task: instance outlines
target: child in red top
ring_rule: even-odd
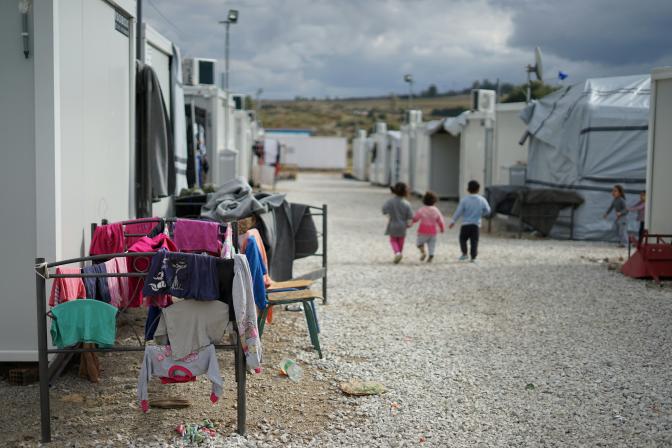
[[[435,253],[437,229],[443,233],[445,229],[445,225],[443,217],[438,208],[434,205],[437,201],[437,197],[434,193],[427,191],[423,197],[423,202],[424,206],[417,211],[413,218],[413,223],[419,222],[417,237],[417,246],[421,253],[420,261],[424,261],[426,257],[428,262],[432,262]],[[425,248],[426,244],[427,250]]]

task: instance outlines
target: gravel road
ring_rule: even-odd
[[[383,231],[385,221],[379,210],[389,190],[354,181],[303,175],[297,184],[285,184],[292,201],[327,202],[330,208],[330,305],[322,308],[324,346],[330,358],[326,363],[340,381],[354,377],[382,381],[391,391],[379,397],[349,400],[346,414],[333,422],[334,429],[318,435],[313,445],[390,446],[672,446],[672,289],[652,287],[649,282],[631,280],[593,260],[625,256],[624,251],[604,243],[517,239],[505,236],[483,237],[479,264],[458,263],[457,228],[441,236],[434,264],[420,264],[412,233],[403,262],[395,266]]]
[[[511,238],[505,234],[483,236],[478,264],[458,263],[457,228],[441,234],[434,264],[421,263],[410,232],[403,262],[394,266],[384,231],[385,221],[379,210],[389,190],[332,175],[300,174],[298,182],[281,182],[277,187],[293,202],[329,205],[329,305],[319,307],[324,360],[318,360],[308,343],[305,324],[299,313],[280,312],[264,335],[268,367],[261,376],[250,378],[250,430],[247,438],[230,435],[232,414],[222,420],[228,429],[210,446],[382,446],[468,447],[473,446],[672,446],[672,289],[626,278],[598,260],[626,255],[611,244]],[[97,443],[112,446],[155,446],[180,445],[157,418],[144,422],[131,408],[133,389],[118,408],[132,415],[122,419]],[[353,379],[381,381],[388,390],[384,395],[359,398],[343,396],[337,384]],[[297,385],[279,379],[273,366],[288,354],[304,368],[304,380]],[[34,388],[14,388],[0,382],[0,402],[22,403],[20,394],[34,394]],[[64,380],[69,391],[79,391],[74,375]],[[298,271],[315,264],[314,258],[299,261]],[[206,407],[193,412],[193,418],[211,416]],[[76,445],[88,446],[91,437],[77,438]],[[23,418],[37,418],[35,411],[23,411]],[[86,421],[70,430],[86,432]],[[119,435],[126,422],[133,427]],[[104,364],[114,375],[114,364]],[[448,212],[455,204],[442,204]],[[137,441],[138,434],[152,435]]]

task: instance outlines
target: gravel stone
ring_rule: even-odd
[[[230,401],[217,409],[194,404],[190,421],[206,418],[219,422],[222,433],[201,447],[376,447],[623,446],[672,446],[672,295],[670,287],[651,287],[652,282],[631,280],[608,268],[609,262],[625,256],[624,251],[606,243],[519,238],[503,230],[482,234],[478,264],[458,262],[457,228],[440,235],[433,264],[421,263],[414,242],[414,230],[409,231],[403,261],[395,266],[384,232],[385,219],[379,211],[390,190],[333,175],[301,173],[297,182],[279,182],[278,187],[292,202],[329,205],[329,285],[327,305],[318,304],[324,359],[318,359],[309,344],[303,314],[279,311],[264,334],[266,364],[264,374],[248,379],[248,437],[233,435],[235,407]],[[172,431],[172,422],[185,419],[179,411],[138,415],[128,377],[114,366],[118,357],[103,357],[107,373],[99,385],[92,386],[70,374],[55,384],[51,403],[60,406],[54,417],[55,446],[185,447]],[[36,407],[37,385],[15,388],[0,380],[1,420],[9,446],[36,446],[39,435]],[[339,383],[351,380],[380,381],[388,391],[380,396],[347,397],[338,390]],[[276,366],[283,357],[293,357],[305,371],[303,381],[295,386],[277,376]],[[319,266],[319,258],[298,259],[295,270],[298,274]],[[57,396],[84,393],[85,402],[61,404]],[[192,385],[198,398],[209,388],[206,382]],[[456,207],[454,202],[441,202],[440,207],[447,215]],[[111,428],[102,423],[108,414],[117,415]],[[496,220],[494,229],[506,229],[507,220]],[[234,383],[227,381],[226,394],[234,395]],[[171,425],[162,425],[159,419],[168,419]],[[138,370],[127,368],[134,377]]]

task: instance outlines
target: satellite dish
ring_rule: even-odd
[[[535,65],[528,65],[527,70],[528,74],[533,72],[538,80],[543,82],[543,70],[542,55],[540,47],[536,46],[535,49]]]
[[[535,73],[538,80],[543,82],[543,72],[542,55],[540,47],[536,47],[535,50]]]
[[[528,65],[526,69],[528,81],[527,92],[527,102],[531,102],[531,73],[534,73],[538,81],[543,82],[543,72],[542,55],[540,47],[536,46],[535,49],[535,65]]]

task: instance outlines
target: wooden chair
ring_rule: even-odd
[[[262,336],[268,313],[273,306],[293,304],[298,303],[302,304],[306,319],[311,342],[314,348],[318,353],[320,359],[323,357],[319,340],[319,328],[314,300],[323,298],[320,293],[310,289],[300,289],[289,291],[274,292],[270,288],[267,297],[268,306],[259,314],[258,328],[260,337]]]

